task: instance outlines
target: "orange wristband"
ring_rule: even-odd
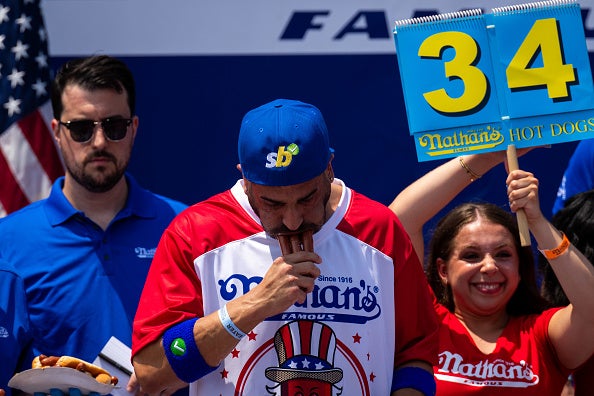
[[[538,250],[549,260],[556,259],[567,251],[570,245],[570,243],[565,233],[561,232],[563,238],[560,244],[555,248],[548,250]]]

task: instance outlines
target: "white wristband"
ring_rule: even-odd
[[[237,340],[241,340],[246,334],[239,329],[233,322],[230,317],[226,308],[225,304],[218,312],[219,318],[223,326],[227,332]]]

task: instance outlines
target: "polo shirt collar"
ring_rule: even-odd
[[[152,218],[156,217],[156,209],[151,203],[153,197],[150,192],[142,188],[130,174],[126,173],[125,176],[128,186],[128,197],[125,205],[116,216],[113,221],[133,216],[144,218]],[[63,193],[64,175],[56,180],[53,184],[50,194],[46,200],[44,206],[49,221],[52,226],[58,225],[77,215],[84,217],[84,213],[74,208]]]

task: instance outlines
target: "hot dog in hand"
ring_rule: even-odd
[[[308,230],[301,232],[281,233],[277,234],[277,236],[281,249],[282,254],[285,255],[296,252],[300,251],[304,251],[313,252],[313,230]]]

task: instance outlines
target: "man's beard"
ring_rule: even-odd
[[[313,223],[309,222],[303,222],[297,230],[289,230],[283,223],[276,227],[267,229],[265,227],[265,232],[270,236],[276,239],[278,238],[278,235],[286,234],[297,234],[305,232],[310,230],[314,233],[318,232],[323,226],[327,218],[327,204],[330,198],[330,189],[324,194],[323,203],[323,216],[320,224]],[[260,211],[255,203],[251,193],[248,187],[248,191],[246,194],[249,202],[256,215],[260,218]]]
[[[95,193],[103,193],[112,189],[121,179],[124,175],[127,163],[122,167],[118,167],[116,159],[111,154],[103,152],[96,152],[86,160],[81,168],[74,170],[66,163],[67,170],[76,182],[90,192]],[[112,173],[106,174],[102,173],[100,177],[94,177],[92,174],[85,171],[85,165],[94,157],[99,157],[97,156],[110,158],[116,165],[116,170]]]

